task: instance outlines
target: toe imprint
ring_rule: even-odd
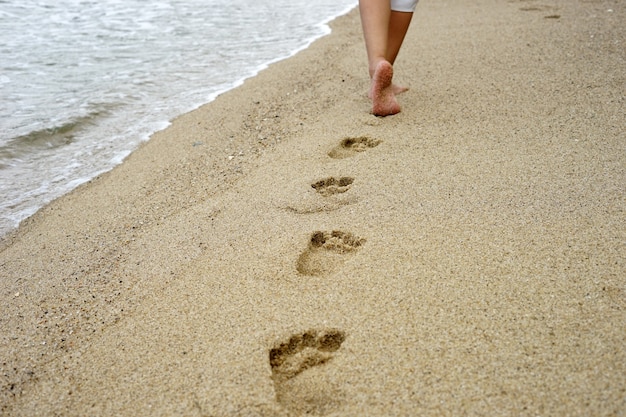
[[[300,256],[297,262],[297,271],[303,275],[318,276],[328,274],[333,272],[341,266],[347,259],[350,255],[354,253],[367,241],[350,233],[340,231],[324,232],[319,231],[312,234],[308,247]]]
[[[356,138],[346,138],[341,141],[339,145],[338,145],[330,151],[328,155],[332,158],[336,159],[340,159],[350,157],[357,153],[362,152],[368,149],[378,146],[381,142],[380,140],[376,140],[366,137],[358,137]]]
[[[349,177],[342,177],[338,179],[333,177],[331,177],[319,181],[311,185],[317,192],[323,196],[327,197],[334,194],[344,193],[349,189],[351,184],[353,183],[354,179]]]

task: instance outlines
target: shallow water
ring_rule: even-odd
[[[34,3],[11,0],[0,0],[0,193],[0,236],[14,228],[23,220],[48,202],[118,164],[143,141],[156,131],[165,128],[174,117],[213,100],[217,95],[236,86],[272,62],[292,55],[329,31],[325,23],[356,6],[356,0],[229,0],[164,0],[147,3],[137,0],[41,0]]]

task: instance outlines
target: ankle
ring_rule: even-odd
[[[379,65],[383,62],[389,63],[384,57],[380,57],[380,58],[372,60],[370,63],[369,68],[369,73],[370,79],[372,79]]]

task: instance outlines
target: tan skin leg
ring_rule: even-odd
[[[368,58],[369,72],[371,80],[371,85],[368,96],[373,100],[372,114],[383,116],[394,114],[400,112],[400,107],[396,100],[395,95],[407,90],[407,88],[395,85],[392,81],[393,73],[393,66],[409,26],[413,13],[391,11],[389,0],[360,0],[359,5]]]
[[[388,40],[388,45],[386,57],[389,62],[393,65],[397,57],[403,42],[414,13],[392,11],[390,17]],[[406,91],[408,87],[394,86],[396,94]]]

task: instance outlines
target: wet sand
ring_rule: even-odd
[[[549,0],[421,1],[395,70],[395,80],[411,89],[398,97],[403,112],[385,119],[369,115],[367,64],[357,10],[332,22],[333,33],[292,58],[278,63],[197,111],[181,116],[117,167],[41,210],[1,243],[0,279],[3,313],[0,322],[0,414],[14,416],[88,415],[293,416],[624,415],[626,408],[626,267],[625,6],[619,1]]]

